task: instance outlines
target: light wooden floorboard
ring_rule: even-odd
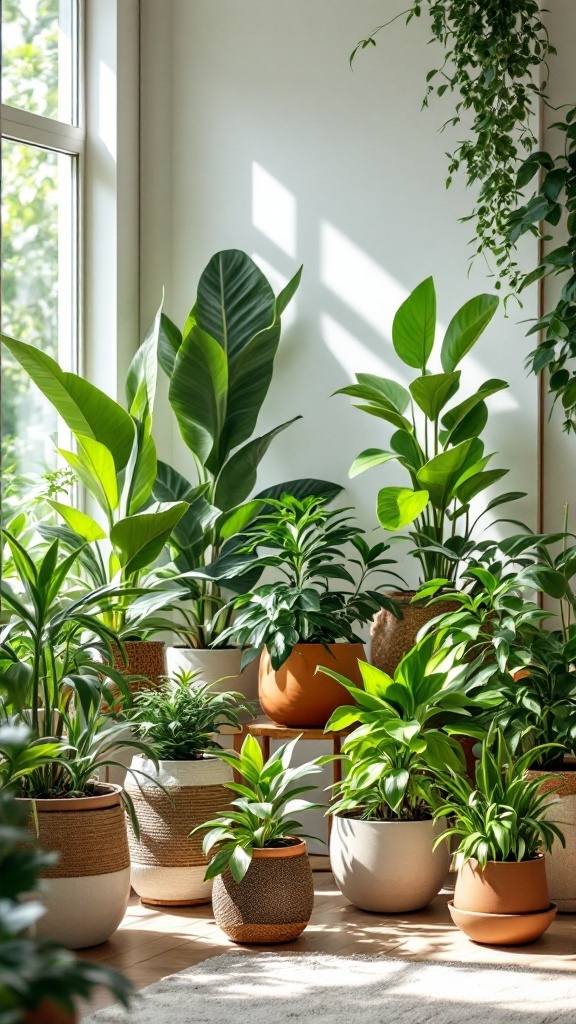
[[[330,873],[317,872],[314,876],[316,898],[314,912],[309,926],[295,943],[266,947],[238,946],[230,942],[215,925],[210,906],[158,909],[142,906],[136,897],[132,899],[122,925],[106,944],[79,952],[81,956],[121,970],[139,990],[166,976],[228,951],[242,949],[252,953],[259,950],[327,952],[344,956],[363,955],[384,955],[408,959],[513,965],[576,973],[576,915],[559,915],[546,935],[536,944],[513,948],[480,946],[470,942],[452,924],[446,903],[451,897],[451,888],[446,888],[426,910],[412,914],[384,915],[363,913],[351,905],[338,891]],[[99,991],[81,1010],[83,1015],[110,1004],[113,1000],[105,991]]]

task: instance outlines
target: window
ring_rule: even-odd
[[[79,225],[81,166],[84,142],[80,79],[80,0],[2,0],[2,332],[42,348],[67,369],[78,369],[80,296],[79,291],[80,235]],[[2,441],[6,472],[26,476],[56,467],[55,447],[69,442],[52,408],[6,352],[2,352]]]

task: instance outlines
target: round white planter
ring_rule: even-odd
[[[211,649],[199,649],[175,646],[167,648],[166,657],[168,675],[172,675],[177,670],[185,670],[197,672],[199,681],[210,683],[222,682],[220,689],[240,691],[248,700],[258,701],[258,659],[254,660],[241,674],[240,670],[242,651],[236,648]]]
[[[559,913],[576,913],[576,770],[552,771],[553,779],[543,785],[543,789],[549,793],[553,801],[547,810],[546,817],[557,824],[564,836],[565,848],[556,838],[550,853],[546,855],[546,869],[551,901],[557,905]],[[536,779],[541,772],[532,771],[529,776]]]
[[[232,780],[232,769],[217,758],[209,757],[194,761],[160,761],[158,772],[149,760],[134,756],[132,766],[157,779],[168,792],[169,796],[150,780],[138,775],[128,775],[126,789],[134,802],[141,832],[139,842],[130,828],[128,832],[131,858],[131,884],[143,902],[170,905],[182,905],[210,902],[213,882],[204,882],[207,861],[202,852],[203,831],[190,836],[191,830],[209,820],[230,805],[233,795],[223,785]]]
[[[371,821],[335,816],[333,820],[330,844],[330,857],[332,870],[339,889],[358,908],[372,912],[391,913],[413,911],[426,907],[442,888],[450,867],[450,856],[448,844],[443,842],[434,852],[433,843],[446,826],[444,821],[391,822]]]

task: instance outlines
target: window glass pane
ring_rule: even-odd
[[[74,308],[74,277],[73,182],[74,166],[72,157],[4,139],[2,145],[2,330],[9,336],[36,345],[58,360],[64,368],[70,368],[75,339]],[[68,441],[51,406],[3,346],[2,359],[2,441],[5,459],[4,470],[28,477],[56,467],[55,447]]]
[[[77,123],[75,96],[76,89],[75,60],[76,49],[75,30],[75,0],[2,0],[2,100],[5,104],[68,123]]]

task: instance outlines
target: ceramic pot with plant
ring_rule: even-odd
[[[403,657],[393,678],[366,662],[360,665],[364,689],[358,688],[342,677],[337,678],[355,704],[338,708],[328,723],[327,731],[357,727],[343,741],[344,779],[336,786],[335,801],[329,809],[333,817],[330,844],[330,861],[335,880],[342,893],[360,909],[381,913],[409,912],[425,907],[441,890],[450,867],[449,844],[436,842],[447,822],[433,819],[433,809],[438,801],[433,770],[449,764],[456,774],[464,772],[464,759],[460,745],[438,725],[467,717],[473,704],[462,688],[464,669],[457,664],[454,652],[435,652],[433,641],[428,638]]]
[[[455,923],[474,941],[502,945],[520,945],[536,940],[547,930],[556,913],[556,905],[550,902],[544,854],[556,842],[564,843],[563,836],[557,824],[548,818],[552,799],[539,779],[529,779],[528,769],[533,756],[543,756],[551,752],[551,745],[543,745],[515,759],[501,731],[494,724],[483,744],[476,770],[475,785],[451,768],[438,772],[438,784],[448,797],[435,810],[435,820],[448,818],[451,822],[440,838],[458,837],[460,863],[453,901],[448,904]]]
[[[523,496],[521,492],[505,493],[491,500],[479,517],[472,513],[471,503],[476,496],[503,477],[508,470],[486,468],[492,456],[486,455],[481,436],[488,419],[487,399],[509,386],[504,380],[488,379],[473,394],[447,407],[460,390],[461,371],[457,368],[488,326],[498,306],[498,298],[484,293],[471,299],[451,319],[440,347],[439,357],[442,373],[429,365],[433,358],[436,330],[436,294],[432,277],[417,286],[395,314],[392,331],[393,346],[403,365],[420,372],[407,389],[397,381],[369,374],[358,374],[355,383],[338,391],[360,401],[357,407],[394,427],[387,449],[371,448],[362,452],[351,467],[350,477],[392,461],[400,464],[408,478],[401,486],[387,486],[378,491],[377,515],[384,530],[396,533],[409,528],[413,556],[420,562],[421,583],[441,578],[454,582],[460,565],[473,547],[473,536],[479,519],[497,506]],[[387,609],[379,612],[372,628],[372,662],[392,675],[403,654],[413,646],[418,630],[437,612],[411,603],[412,594],[404,595],[401,620],[391,619]]]
[[[244,740],[240,754],[221,752],[217,755],[237,772],[242,781],[226,783],[227,788],[237,795],[230,810],[199,827],[202,831],[210,830],[204,838],[203,848],[206,855],[214,852],[206,873],[206,880],[214,879],[212,900],[216,923],[232,941],[250,944],[275,944],[295,940],[307,926],[313,909],[314,897],[312,874],[301,824],[292,816],[317,806],[302,796],[316,787],[300,782],[304,777],[322,771],[317,761],[291,768],[290,763],[297,739],[283,745],[264,763],[262,752],[256,739],[249,735]]]
[[[208,860],[203,854],[201,837],[193,830],[209,818],[228,809],[232,797],[225,784],[232,781],[232,769],[215,755],[221,749],[220,732],[225,727],[232,731],[240,729],[240,716],[251,713],[251,707],[238,692],[221,692],[212,685],[196,681],[188,674],[180,674],[157,689],[137,693],[129,718],[137,735],[155,752],[158,767],[139,755],[134,758],[132,767],[140,773],[127,781],[126,789],[133,803],[139,823],[139,837],[129,828],[132,886],[145,904],[178,905],[206,903],[211,899],[212,883],[204,880]]]
[[[236,597],[231,603],[235,613],[234,623],[221,635],[220,641],[233,640],[245,648],[244,661],[259,657],[259,698],[263,709],[273,722],[295,728],[323,728],[333,711],[341,704],[342,692],[338,683],[327,674],[315,674],[318,665],[330,667],[361,685],[359,664],[365,657],[362,639],[356,629],[369,621],[379,607],[396,608],[381,589],[369,589],[369,578],[379,575],[395,576],[389,569],[394,560],[387,556],[388,546],[380,542],[371,548],[345,509],[329,510],[323,498],[298,499],[285,493],[280,500],[268,499],[269,510],[246,530],[243,550],[253,555],[255,566],[271,570],[278,579]],[[330,589],[330,581],[337,581],[337,587]]]
[[[45,912],[39,891],[41,875],[54,866],[55,856],[44,852],[30,842],[30,835],[25,826],[25,814],[11,792],[0,790],[0,1019],[8,1021],[21,1021],[25,1024],[73,1024],[77,1019],[77,1002],[88,997],[97,986],[107,987],[124,1006],[128,1007],[132,986],[122,975],[101,965],[77,958],[64,947],[34,935],[31,930],[40,921]]]
[[[238,537],[249,522],[257,517],[267,497],[277,497],[287,491],[301,497],[313,494],[332,499],[342,488],[322,480],[306,479],[284,482],[253,495],[257,480],[258,467],[274,438],[301,417],[297,416],[260,436],[254,436],[258,418],[269,389],[281,335],[282,315],[299,287],[301,268],[277,297],[263,272],[247,254],[236,249],[215,253],[200,276],[196,298],[182,331],[162,314],[158,352],[160,364],[169,379],[169,400],[183,440],[190,454],[194,483],[161,461],[153,491],[157,501],[189,501],[190,509],[172,533],[169,544],[173,562],[172,572],[181,597],[176,603],[175,627],[180,645],[167,650],[168,673],[178,670],[198,671],[205,682],[215,682],[228,676],[228,685],[254,700],[257,695],[256,665],[241,666],[242,651],[234,646],[212,646],[231,620],[230,596],[255,585],[260,572],[252,572],[242,580],[222,581],[222,572],[231,557],[239,567]],[[243,569],[249,571],[250,555],[243,554]]]

